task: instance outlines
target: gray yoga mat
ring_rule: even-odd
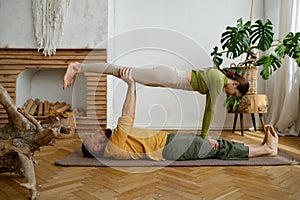
[[[163,161],[143,160],[122,160],[99,158],[86,158],[82,156],[81,147],[64,159],[55,161],[55,164],[59,166],[70,166],[93,167],[155,167],[159,166],[174,167],[200,166],[264,166],[287,165],[300,165],[300,160],[292,156],[281,150],[278,151],[278,155],[273,157],[266,156],[260,157],[250,158],[247,160],[229,160],[209,159],[197,160],[177,161],[173,161],[167,160]]]

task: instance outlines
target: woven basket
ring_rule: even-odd
[[[242,69],[242,76],[246,78],[249,82],[249,89],[247,93],[248,94],[257,94],[257,67],[255,66],[245,66],[241,67]]]

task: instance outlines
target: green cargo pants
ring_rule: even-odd
[[[222,139],[216,139],[219,143],[219,150],[213,150],[208,140],[203,139],[200,135],[193,133],[182,133],[174,134],[170,133],[172,134],[168,134],[167,141],[163,151],[163,157],[168,160],[192,160],[201,159],[216,158],[226,160],[243,160],[248,159],[249,152],[249,148],[243,144],[238,142],[231,141],[227,141]]]

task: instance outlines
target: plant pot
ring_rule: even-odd
[[[248,80],[249,82],[249,89],[247,93],[248,94],[257,94],[257,67],[255,66],[243,66],[241,67],[242,71],[242,76]]]

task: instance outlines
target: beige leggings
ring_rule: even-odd
[[[178,89],[188,90],[192,90],[187,77],[187,71],[181,70],[174,68],[163,66],[155,66],[150,68],[132,67],[132,76],[135,81],[141,84],[154,87],[166,87]],[[85,63],[81,64],[80,71],[83,72],[92,72],[96,73],[112,75],[116,77],[120,78],[119,74],[119,70],[125,66],[120,66],[112,64],[106,63]]]

